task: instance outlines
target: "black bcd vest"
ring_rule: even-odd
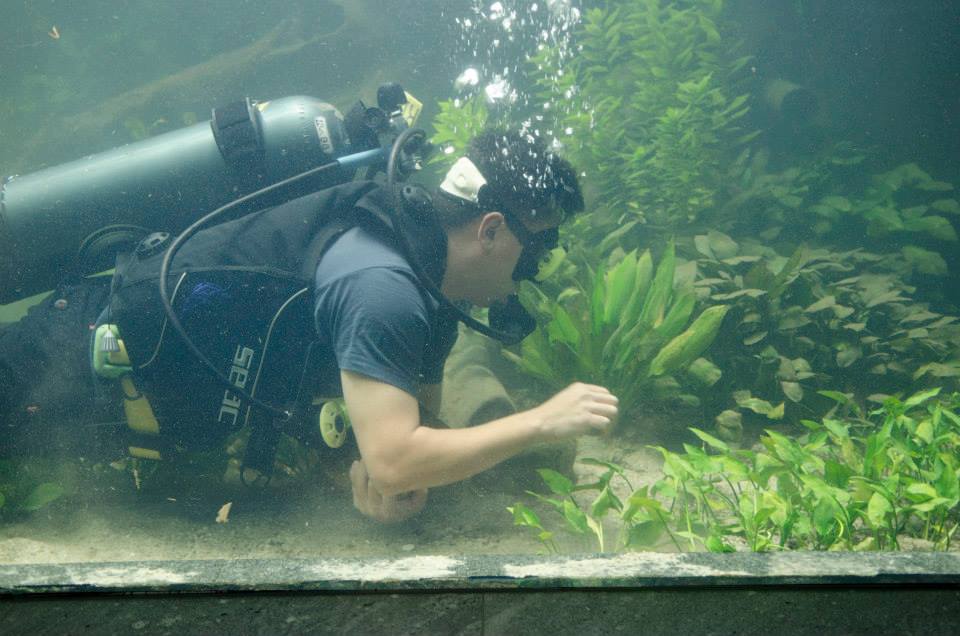
[[[395,232],[403,232],[424,272],[439,285],[446,265],[446,235],[436,220],[426,192],[415,186],[403,186],[404,197],[372,182],[354,182],[324,190],[199,231],[182,246],[170,267],[168,285],[174,310],[193,342],[232,382],[266,403],[295,413],[293,419],[282,423],[264,410],[255,407],[212,375],[189,351],[180,336],[169,326],[159,297],[158,278],[164,251],[145,257],[132,255],[119,259],[106,321],[118,326],[131,361],[136,388],[147,398],[160,425],[160,444],[167,451],[213,449],[244,426],[252,426],[245,465],[268,475],[272,467],[274,448],[280,433],[308,429],[303,421],[319,379],[311,358],[320,345],[314,325],[313,281],[317,264],[327,248],[346,230],[360,224],[389,241],[396,241]]]

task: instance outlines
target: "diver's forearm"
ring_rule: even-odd
[[[484,471],[513,456],[541,440],[541,419],[538,410],[534,409],[505,417],[482,425],[459,429],[449,429],[420,426],[413,430],[403,446],[393,449],[392,457],[385,463],[390,467],[376,482],[384,494],[393,494],[450,484],[470,477]]]

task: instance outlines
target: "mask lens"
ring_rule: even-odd
[[[541,269],[551,263],[554,257],[554,253],[558,240],[558,232],[556,228],[535,234],[529,235],[523,244],[523,248],[512,276],[515,281],[539,279],[539,273]]]
[[[516,266],[512,275],[513,281],[533,280],[537,277],[541,264],[542,259],[549,254],[551,250],[557,247],[559,239],[559,231],[556,227],[536,233],[530,231],[517,219],[512,214],[504,213],[507,224],[522,245],[522,250]]]

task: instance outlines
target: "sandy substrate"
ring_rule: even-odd
[[[270,492],[254,493],[240,487],[196,494],[155,489],[153,493],[113,487],[97,493],[67,497],[35,513],[7,517],[0,525],[0,563],[52,563],[106,561],[344,556],[503,554],[533,554],[544,551],[530,529],[514,527],[506,507],[518,501],[542,510],[508,474],[498,480],[494,471],[482,479],[434,490],[424,511],[412,520],[395,526],[382,526],[355,512],[346,481],[339,477],[314,486],[303,481]],[[656,478],[660,456],[639,444],[615,438],[586,438],[578,444],[577,457],[596,457],[629,464],[634,487]],[[560,531],[559,542],[565,551],[595,551],[591,542]],[[227,523],[216,523],[217,512],[229,500],[232,504]],[[576,461],[574,471],[582,478],[588,478],[596,469]],[[544,513],[544,523],[559,530],[563,521]],[[536,484],[535,464],[524,468]]]

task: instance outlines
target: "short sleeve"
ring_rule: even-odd
[[[385,267],[374,267],[355,271],[316,287],[315,321],[318,333],[327,338],[340,369],[352,371],[392,385],[416,397],[424,367],[424,356],[431,337],[427,308],[419,289],[408,273]]]

